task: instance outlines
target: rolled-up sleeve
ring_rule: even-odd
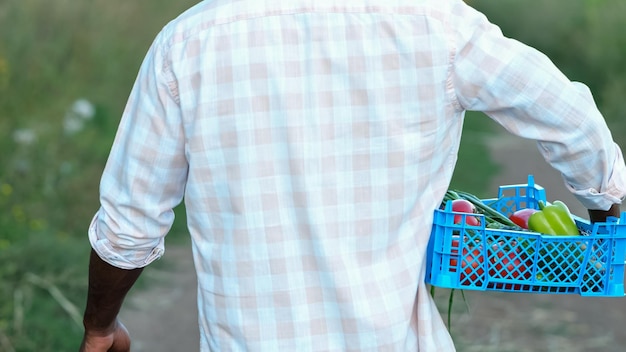
[[[539,150],[547,162],[562,174],[565,184],[587,209],[608,209],[613,203],[620,203],[626,194],[626,169],[620,148],[614,141],[610,131],[587,86],[569,80],[544,54],[518,41],[505,37],[497,26],[490,23],[484,15],[459,2],[455,12],[452,49],[454,58],[451,77],[460,109],[482,111],[513,134],[537,141]]]
[[[108,159],[100,182],[100,208],[94,217],[88,232],[91,245],[101,258],[110,264],[125,269],[144,267],[164,254],[164,239],[174,221],[174,209],[182,200],[189,166],[185,156],[185,139],[177,93],[172,74],[169,70],[166,46],[157,37],[144,60],[126,106]]]

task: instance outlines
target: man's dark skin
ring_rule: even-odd
[[[130,351],[130,338],[128,332],[124,326],[117,318],[125,296],[141,274],[143,268],[128,270],[118,268],[111,265],[102,260],[92,248],[90,256],[88,293],[83,322],[85,330],[84,337],[79,351],[92,352],[100,351],[123,352]]]
[[[117,268],[105,262],[92,249],[90,258],[89,271],[89,281],[87,302],[84,317],[85,334],[80,348],[80,352],[125,352],[130,351],[130,338],[128,332],[124,326],[117,318],[125,296],[141,274],[143,268],[128,270]],[[609,216],[620,217],[620,204],[614,204],[607,210],[588,210],[590,222],[604,222]]]
[[[615,217],[619,218],[620,216],[620,205],[618,204],[613,204],[607,211],[599,210],[588,210],[589,218],[592,223],[597,222],[605,222],[607,217]]]

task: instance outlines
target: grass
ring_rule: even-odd
[[[0,288],[0,351],[59,351],[76,350],[82,331],[75,312],[82,312],[85,297],[89,246],[85,232],[98,203],[98,182],[123,108],[142,59],[156,33],[166,22],[198,1],[133,0],[95,0],[89,1],[51,0],[44,3],[36,0],[5,0],[0,3],[0,150],[12,152],[0,154]],[[604,108],[613,116],[621,116],[625,110],[622,98],[626,91],[624,70],[621,66],[621,19],[611,7],[599,4],[596,12],[585,16],[586,30],[575,32],[596,39],[593,46],[616,47],[607,58],[611,71],[602,68],[602,55],[586,52],[565,66],[574,71],[580,61],[594,63],[579,77],[596,77],[598,72],[614,72],[593,82],[598,88]],[[492,132],[491,123],[485,118],[467,117],[453,187],[476,193],[482,193],[499,167],[491,162],[482,138]],[[182,243],[185,231],[183,208],[178,207],[175,227],[168,239],[169,243]],[[506,7],[497,7],[494,2],[473,1],[487,7],[495,18],[507,12]],[[626,124],[614,117],[609,123],[622,137]],[[509,26],[505,29],[512,34],[520,28]],[[566,57],[567,47],[554,57]],[[82,102],[88,113],[74,107]],[[624,6],[617,0],[610,0],[616,6]]]
[[[0,299],[0,351],[62,351],[77,350],[82,332],[80,321],[85,298],[89,245],[86,239],[87,225],[97,208],[98,182],[120,116],[141,60],[157,31],[170,19],[197,1],[136,0],[131,2],[118,0],[78,2],[66,0],[53,0],[44,4],[34,0],[7,0],[0,3],[0,149],[11,153],[0,153]],[[89,116],[77,117],[73,107],[76,101],[84,101],[92,110]],[[71,120],[78,121],[78,128],[71,133],[65,128]]]
[[[498,173],[500,167],[493,162],[489,156],[489,150],[485,142],[494,132],[494,123],[486,116],[480,113],[472,112],[467,112],[456,167],[451,183],[451,188],[463,190],[484,198],[494,197],[493,190],[488,189],[493,175]]]

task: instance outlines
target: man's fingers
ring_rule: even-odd
[[[122,323],[118,323],[118,327],[115,331],[113,344],[109,350],[111,352],[129,352],[131,343],[130,337],[127,329]]]

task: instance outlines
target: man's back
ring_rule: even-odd
[[[357,351],[454,351],[453,343],[424,284],[424,268],[433,210],[439,205],[454,170],[465,108],[493,109],[492,117],[524,136],[544,140],[578,132],[572,129],[525,128],[525,123],[544,124],[577,92],[544,58],[513,41],[505,40],[494,25],[460,1],[310,1],[204,0],[164,28],[149,51],[130,98],[102,181],[102,209],[91,230],[92,243],[97,252],[119,267],[144,267],[163,253],[163,239],[173,220],[172,209],[184,196],[199,282],[199,310],[203,350],[302,351],[352,350]],[[541,74],[531,92],[548,114],[529,114],[524,105],[505,114],[497,112],[519,98],[526,105],[525,76],[529,69]],[[572,119],[583,119],[574,112]]]
[[[448,335],[422,286],[421,308],[415,302],[428,239],[430,215],[422,210],[433,208],[451,176],[462,119],[460,110],[454,112],[452,91],[448,89],[450,50],[443,23],[445,14],[433,8],[388,6],[388,2],[326,4],[322,1],[301,2],[219,1],[203,2],[165,29],[159,49],[171,88],[181,107],[182,131],[189,168],[185,197],[198,272],[205,349],[228,350],[237,346],[251,350],[380,350],[416,350],[419,339],[423,346],[452,348]]]

